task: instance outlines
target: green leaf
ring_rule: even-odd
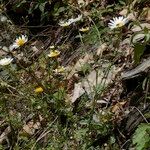
[[[44,12],[46,2],[42,3],[39,5],[40,12],[41,11],[43,14]]]
[[[144,44],[136,43],[134,47],[134,60],[137,65],[140,61],[140,59],[142,55],[144,52],[145,45]]]
[[[77,139],[76,140],[80,141],[83,140],[88,130],[89,129],[84,128],[86,129],[79,129],[75,131],[75,135],[73,136]]]
[[[148,150],[146,149],[150,148],[150,124],[146,123],[143,123],[139,125],[134,134],[133,139],[133,144],[135,145],[136,149],[137,150]]]
[[[17,7],[19,7],[23,4],[26,3],[26,0],[22,0],[22,1],[18,3]]]
[[[119,0],[119,3],[122,5],[126,5],[125,1],[121,0]]]

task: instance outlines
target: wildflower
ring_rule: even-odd
[[[12,51],[14,48],[13,44],[9,46],[9,51]]]
[[[56,47],[53,45],[49,47],[51,48],[49,49],[54,49]]]
[[[58,74],[61,73],[63,73],[65,70],[66,69],[62,66],[57,66],[59,67],[55,69],[54,72]]]
[[[81,20],[82,19],[82,15],[78,15],[78,17],[74,19],[72,18],[65,22],[66,21],[60,21],[59,25],[63,27],[66,27],[73,23]]]
[[[78,0],[78,4],[80,7],[86,5],[86,1],[85,3],[84,0]]]
[[[69,22],[73,23],[81,20],[82,19],[82,15],[78,15],[78,17],[74,19],[73,18],[69,19]]]
[[[89,27],[84,27],[86,28],[81,27],[83,28],[79,29],[79,31],[84,32],[89,31]]]
[[[44,91],[42,87],[38,87],[33,91],[36,93],[42,93]]]
[[[0,17],[0,21],[2,22],[6,22],[7,21],[7,17],[3,15],[1,16]]]
[[[26,35],[21,35],[23,36],[18,37],[13,44],[12,47],[16,49],[17,48],[24,45],[28,40],[28,39]]]
[[[56,57],[60,55],[60,52],[58,50],[54,50],[49,53],[51,54],[48,54],[48,57],[52,57],[50,58],[55,57]]]
[[[60,21],[59,24],[60,26],[65,27],[69,26],[72,22],[68,20],[69,21],[63,22],[65,21]]]
[[[0,65],[5,66],[5,65],[9,65],[13,60],[13,58],[4,58],[0,60]]]
[[[113,18],[113,20],[110,20],[110,24],[109,22],[108,25],[111,29],[119,28],[125,25],[128,21],[128,19],[123,17],[124,16],[119,16],[121,17],[116,18],[118,17]]]

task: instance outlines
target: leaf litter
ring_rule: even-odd
[[[95,93],[95,89],[100,96],[97,100],[97,105],[106,104],[106,110],[110,111],[111,107],[111,112],[114,113],[115,117],[119,120],[123,120],[124,116],[120,114],[128,109],[127,103],[128,104],[126,96],[122,97],[120,96],[123,92],[123,85],[121,77],[121,73],[127,69],[133,68],[132,60],[133,56],[133,49],[131,45],[130,46],[130,41],[132,34],[130,33],[129,37],[124,39],[121,44],[118,51],[123,52],[125,56],[119,56],[114,60],[118,63],[111,63],[113,62],[106,58],[109,54],[111,58],[113,49],[109,48],[106,43],[101,44],[97,49],[96,54],[99,58],[98,64],[94,67],[95,57],[93,53],[84,53],[84,57],[78,58],[75,64],[70,64],[72,65],[67,66],[68,71],[67,80],[70,80],[75,74],[79,74],[80,71],[83,71],[83,66],[89,64],[92,66],[89,72],[85,74],[73,83],[73,88],[71,92],[72,93],[68,92],[68,96],[72,104],[76,102],[79,99],[86,93],[91,101],[97,93]],[[41,124],[38,120],[34,122],[31,118],[31,120],[23,125],[23,131],[30,135],[34,135],[36,130],[40,129]],[[38,58],[43,51],[43,43],[37,47],[33,46],[32,49],[33,54],[31,59],[35,57],[35,61],[37,57]],[[149,23],[144,24],[140,24],[142,28],[138,26],[133,26],[131,30],[135,33],[140,31],[145,27],[149,30]],[[0,142],[7,138],[7,136],[10,132],[10,127],[7,127],[4,132],[0,136]],[[138,34],[133,38],[133,42],[141,41],[144,37],[144,34]],[[130,13],[127,18],[131,20],[135,20],[137,13]],[[99,122],[99,118],[94,113],[93,118],[94,122]],[[126,16],[127,14],[127,10],[123,10],[120,14]],[[37,72],[39,79],[41,75],[40,71],[35,71]],[[149,12],[148,12],[146,20],[149,18]],[[78,3],[83,3],[83,1],[78,1]],[[88,0],[85,4],[88,5]],[[38,47],[42,47],[42,51],[40,48]],[[110,109],[108,105],[111,105]],[[105,56],[106,50],[107,52]],[[25,77],[28,78],[28,76]]]

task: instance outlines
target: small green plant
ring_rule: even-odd
[[[143,123],[139,125],[134,134],[133,139],[133,144],[135,145],[136,149],[137,150],[148,150],[150,147],[150,124],[144,123]]]
[[[148,28],[144,27],[144,28],[140,26],[142,25],[138,24],[137,27],[140,28],[141,28],[141,30],[134,33],[131,39],[131,42],[134,46],[134,60],[137,65],[140,61],[141,59],[141,57],[143,54],[146,48],[146,45],[149,44],[150,40],[150,32]]]

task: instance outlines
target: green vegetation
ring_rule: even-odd
[[[96,0],[90,1],[74,0],[76,1],[54,0],[2,0],[0,3],[0,113],[0,149],[3,150],[90,150],[116,150],[125,149],[148,150],[150,147],[150,116],[149,112],[150,108],[150,80],[149,71],[150,65],[142,62],[149,62],[150,56],[149,50],[150,44],[150,17],[149,4],[147,0],[124,1],[120,0]]]
[[[150,129],[150,125],[148,124],[140,124],[135,132],[134,136],[133,137],[133,144],[136,144],[136,149],[139,150],[144,150],[149,148],[150,140],[150,133],[149,135]]]

